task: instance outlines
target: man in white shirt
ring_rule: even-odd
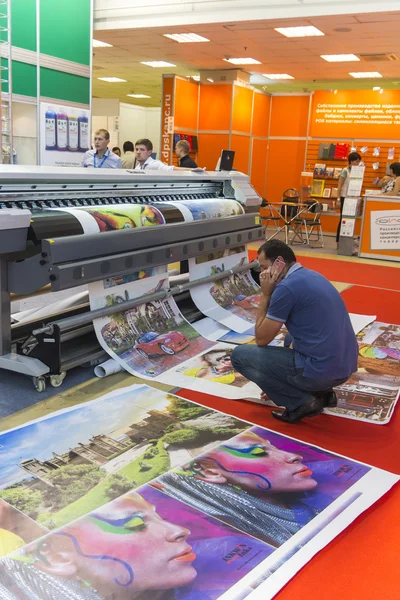
[[[95,149],[87,151],[84,156],[82,162],[82,167],[91,168],[122,168],[122,162],[119,156],[115,154],[108,149],[108,145],[110,140],[110,135],[108,131],[104,129],[100,129],[95,132],[94,143]]]
[[[204,169],[194,169],[181,167],[177,167],[163,163],[164,162],[152,158],[153,146],[152,142],[148,139],[144,138],[137,141],[135,145],[136,157],[137,164],[136,165],[135,170],[145,170],[150,171],[150,170],[175,171],[177,170],[182,171],[196,171],[200,172]]]
[[[170,166],[166,164],[161,161],[152,158],[153,146],[152,142],[148,139],[144,138],[145,139],[140,139],[136,142],[135,147],[137,164],[136,165],[135,170],[154,170],[173,171],[175,166]]]

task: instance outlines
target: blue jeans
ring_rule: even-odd
[[[275,404],[285,407],[291,412],[300,406],[317,392],[329,391],[345,382],[348,378],[333,380],[316,380],[303,376],[304,369],[296,367],[294,350],[287,347],[273,347],[269,346],[261,347],[254,345],[240,345],[233,350],[231,358],[233,367],[245,377],[259,386]]]

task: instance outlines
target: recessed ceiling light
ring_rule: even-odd
[[[176,67],[176,65],[175,64],[163,61],[149,61],[147,62],[141,62],[141,64],[155,68],[170,67]]]
[[[93,39],[92,42],[93,47],[113,47],[111,44],[97,40]]]
[[[185,33],[181,34],[163,34],[164,36],[175,41],[179,43],[192,43],[209,42],[210,40],[204,37],[194,33]]]
[[[313,26],[301,26],[299,27],[275,28],[275,31],[289,38],[298,37],[309,37],[324,36],[325,34]]]
[[[373,87],[373,91],[379,91],[382,89],[378,86],[374,86],[376,87]]]
[[[136,98],[140,98],[142,99],[147,98],[151,98],[151,96],[143,94],[127,94],[128,97]]]
[[[192,79],[196,81],[200,81],[200,75],[195,75],[190,77],[192,78]]]
[[[351,72],[348,74],[355,78],[382,78],[383,76],[378,72]]]
[[[224,58],[223,60],[232,64],[237,65],[261,64],[261,62],[255,59],[248,57],[250,58]]]
[[[286,80],[293,79],[295,78],[287,74],[263,74],[263,76],[271,80]]]
[[[335,55],[321,55],[321,58],[328,62],[345,62],[360,61],[360,58],[353,54],[339,54]]]
[[[126,82],[127,80],[116,77],[100,77],[99,80],[112,83],[122,82]]]

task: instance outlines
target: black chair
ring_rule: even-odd
[[[279,217],[266,199],[262,199],[262,203],[260,208],[263,209],[263,213],[261,219],[263,227],[267,228],[270,221],[274,225],[276,230],[279,231],[280,221],[280,217]]]
[[[291,244],[306,244],[315,248],[324,246],[323,233],[321,220],[322,204],[317,202],[311,204],[309,210],[298,218],[294,220],[294,228],[295,234],[292,240]],[[315,242],[320,245],[311,245],[311,242]],[[301,241],[298,242],[294,242],[296,237]]]

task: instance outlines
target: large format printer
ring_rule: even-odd
[[[207,172],[202,173],[123,171],[0,166],[0,374],[5,369],[31,376],[37,391],[45,390],[47,380],[54,386],[59,386],[69,369],[84,364],[92,364],[107,357],[95,338],[92,322],[94,317],[114,313],[115,306],[91,312],[88,302],[41,318],[11,323],[11,300],[42,293],[43,304],[48,304],[53,292],[72,289],[108,277],[124,275],[144,268],[185,261],[192,257],[263,239],[263,232],[258,215],[261,199],[250,184],[247,176],[239,173]],[[135,204],[164,206],[166,225],[85,235],[77,220],[63,208],[72,209],[119,204]],[[209,199],[236,199],[246,210],[242,215],[182,223],[182,214],[170,204],[177,201],[199,201]],[[185,316],[192,322],[202,316],[190,301],[188,290],[195,282],[175,286],[171,290]],[[118,311],[133,307],[135,299],[118,306]]]

